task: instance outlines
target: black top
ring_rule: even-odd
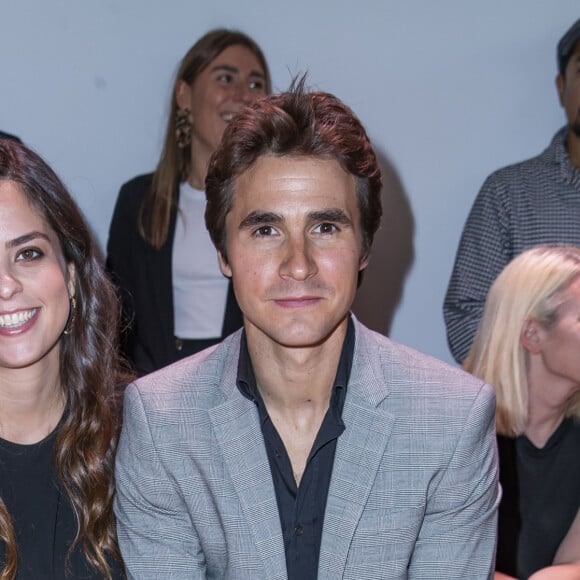
[[[212,340],[189,341],[184,345],[175,341],[174,322],[172,255],[179,199],[179,187],[175,190],[171,208],[168,236],[161,248],[157,249],[143,239],[138,230],[138,217],[142,202],[152,185],[153,173],[136,177],[123,185],[119,193],[111,221],[107,246],[107,268],[118,289],[122,304],[125,327],[122,336],[122,350],[127,359],[133,363],[138,374],[144,375],[218,342],[242,326],[243,321],[241,312],[235,298],[231,281],[229,285],[221,337]]]
[[[77,530],[77,524],[71,503],[58,481],[53,464],[53,450],[58,428],[40,442],[30,445],[22,445],[0,439],[0,494],[11,518],[15,530],[19,559],[17,580],[62,580],[66,578],[83,580],[102,579],[101,575],[88,565],[81,547],[77,545],[71,554],[68,564],[68,573],[65,573],[65,560],[70,546]],[[0,567],[4,564],[5,546],[0,542]],[[113,578],[124,578],[119,569],[113,569]]]
[[[237,383],[240,392],[257,405],[274,485],[284,540],[288,580],[305,580],[317,578],[319,557],[325,510],[335,454],[337,439],[346,428],[341,418],[353,358],[355,335],[353,322],[350,318],[342,350],[328,410],[324,418],[309,455],[299,488],[297,487],[290,461],[283,443],[272,422],[258,390],[247,347],[245,331],[241,338]]]
[[[496,570],[521,578],[526,578],[536,571],[552,564],[557,550],[569,529],[580,507],[580,424],[569,418],[563,421],[542,449],[537,449],[524,435],[515,439],[498,436],[498,443],[500,462],[500,478],[503,494],[499,510],[499,528]]]

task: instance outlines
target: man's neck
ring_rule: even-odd
[[[321,425],[328,410],[348,325],[347,319],[321,344],[305,348],[285,347],[272,341],[255,328],[246,328],[248,351],[251,359],[257,386],[269,416],[284,445],[289,458],[296,483],[299,487],[306,466],[307,460]]]
[[[256,379],[256,385],[269,412],[296,418],[303,413],[311,414],[313,412],[324,414],[327,410],[346,334],[348,319],[321,344],[302,348],[282,346],[270,340],[254,329],[246,329],[248,344],[248,350]]]
[[[580,137],[576,134],[572,128],[569,128],[566,139],[566,148],[571,162],[576,168],[580,169]]]

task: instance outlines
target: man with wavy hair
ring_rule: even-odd
[[[231,121],[210,163],[206,184],[206,221],[224,275],[231,278],[245,326],[221,344],[137,381],[127,390],[124,427],[117,462],[117,514],[120,543],[130,578],[178,578],[269,579],[488,578],[493,571],[498,497],[493,388],[483,382],[368,330],[349,312],[381,218],[381,175],[369,138],[351,110],[329,93],[305,93],[301,82],[292,91],[262,99]]]

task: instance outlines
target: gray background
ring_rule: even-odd
[[[482,181],[492,170],[541,152],[564,119],[554,87],[556,42],[580,13],[579,0],[488,0],[484,3],[464,0],[347,0],[250,0],[240,1],[133,0],[0,0],[0,129],[17,134],[51,163],[79,202],[103,248],[106,242],[109,222],[119,186],[133,175],[153,170],[159,154],[173,76],[179,60],[194,41],[211,27],[238,27],[255,38],[267,54],[276,90],[286,89],[293,75],[308,71],[311,88],[332,91],[353,108],[368,129],[385,172],[385,223],[375,242],[372,259],[355,311],[372,327],[418,349],[450,361],[444,330],[441,307],[463,222]]]

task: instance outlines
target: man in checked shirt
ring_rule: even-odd
[[[563,243],[580,246],[580,18],[564,34],[557,46],[558,73],[556,83],[560,102],[566,114],[567,124],[557,132],[546,150],[537,157],[503,168],[491,174],[484,183],[474,203],[463,230],[443,308],[449,346],[456,361],[461,363],[467,354],[478,325],[489,288],[499,273],[514,256],[531,247],[542,244]]]

